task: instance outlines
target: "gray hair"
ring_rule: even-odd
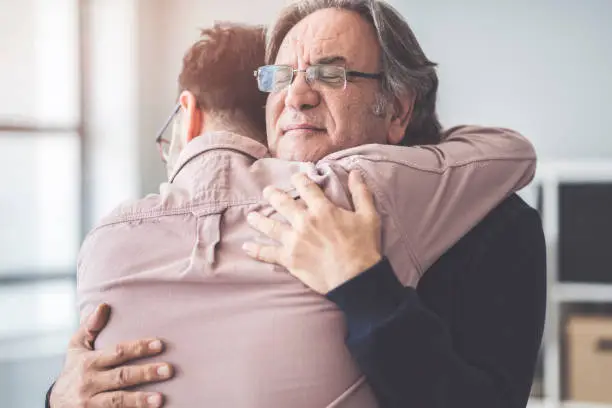
[[[438,80],[435,68],[436,64],[427,58],[407,22],[392,6],[380,0],[301,0],[284,8],[276,22],[269,31],[266,55],[267,64],[273,64],[285,37],[290,30],[303,19],[316,11],[329,8],[344,9],[358,13],[374,27],[382,50],[382,68],[384,76],[382,82],[382,91],[384,98],[378,98],[373,112],[380,112],[389,102],[408,97],[414,98],[412,117],[400,145],[435,144],[441,140],[441,126],[437,118],[436,107]]]

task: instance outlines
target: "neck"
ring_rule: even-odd
[[[247,137],[264,144],[266,143],[266,135],[262,131],[258,129],[248,121],[237,117],[217,117],[215,118],[209,117],[206,123],[204,131],[211,132],[222,131],[235,133]]]

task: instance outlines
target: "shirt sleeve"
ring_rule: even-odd
[[[543,330],[546,298],[546,274],[544,238],[538,216],[534,213],[512,221],[503,232],[492,238],[493,242],[472,269],[446,271],[455,275],[452,300],[438,300],[454,304],[452,316],[443,318],[424,305],[415,288],[405,288],[396,280],[390,263],[384,260],[359,276],[327,294],[345,313],[348,327],[347,345],[384,407],[393,408],[419,407],[440,408],[470,407],[475,408],[525,408],[528,398]],[[443,293],[445,282],[436,286],[437,293]],[[357,301],[362,297],[367,306]]]
[[[396,231],[402,244],[386,254],[393,266],[403,265],[398,277],[404,285],[412,285],[423,272],[503,200],[529,183],[534,176],[536,160],[535,152],[530,142],[516,132],[504,129],[465,126],[451,129],[445,141],[437,145],[410,147],[383,145],[370,145],[349,150],[344,153],[353,156],[340,159],[338,164],[350,170],[355,169],[360,170],[368,186],[375,196],[383,224],[384,235]]]

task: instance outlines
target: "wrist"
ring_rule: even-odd
[[[358,337],[367,333],[394,314],[403,302],[411,301],[404,287],[395,274],[391,265],[387,259],[384,258],[363,273],[328,293],[326,297],[337,305],[344,314],[347,321],[350,337]]]
[[[363,254],[358,257],[355,257],[343,263],[336,268],[337,273],[333,273],[330,277],[332,278],[328,283],[328,292],[331,291],[363,273],[371,268],[382,260],[382,254],[375,252],[368,254]]]

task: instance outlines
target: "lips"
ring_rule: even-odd
[[[284,134],[290,131],[298,130],[311,131],[315,132],[324,131],[324,128],[321,128],[313,125],[307,124],[295,124],[293,125],[289,125],[282,128],[282,130],[283,134]]]

